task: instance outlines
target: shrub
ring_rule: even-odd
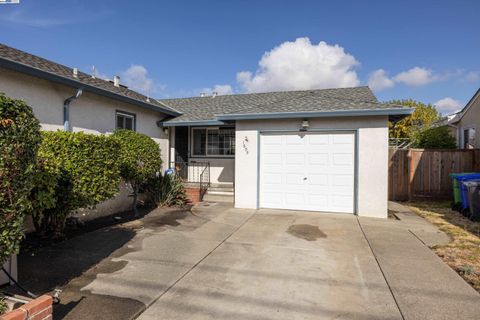
[[[1,315],[7,312],[8,311],[8,307],[5,301],[5,297],[0,294],[0,315]]]
[[[165,175],[151,178],[146,185],[145,192],[150,200],[157,205],[162,206],[183,206],[187,204],[188,200],[183,183],[182,179],[176,174],[167,174]]]
[[[418,137],[417,147],[421,148],[442,149],[452,149],[456,148],[456,139],[450,133],[447,126],[442,126],[440,127],[436,127],[425,130],[420,133]]]
[[[34,207],[33,220],[37,231],[41,233],[52,233],[56,236],[61,235],[64,228],[65,220],[70,212],[79,208],[90,207],[95,205],[116,195],[120,181],[118,156],[119,158],[119,146],[116,141],[107,136],[101,135],[86,134],[82,132],[75,133],[62,131],[55,132],[42,132],[42,141],[38,153],[37,169],[34,176],[36,185],[31,194],[31,199]]]
[[[138,194],[141,187],[149,180],[158,175],[161,170],[161,163],[160,150],[159,146],[156,142],[146,135],[129,130],[116,130],[112,136],[113,139],[117,141],[120,146],[120,172],[121,176],[131,187],[133,191],[133,210],[136,216],[138,216],[137,205]]]
[[[9,98],[0,93],[0,213],[0,265],[2,265],[9,256],[18,252],[20,242],[23,236],[23,217],[31,211],[31,207],[28,196],[32,188],[32,176],[38,147],[40,140],[40,126],[31,109],[25,102]]]

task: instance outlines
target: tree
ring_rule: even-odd
[[[24,216],[31,212],[31,204],[28,197],[33,187],[32,175],[34,171],[37,150],[40,142],[40,126],[31,108],[23,101],[9,98],[0,93],[0,218],[0,266],[13,254],[18,252],[20,242],[23,236],[23,226]]]
[[[405,138],[411,140],[414,144],[418,143],[418,138],[420,133],[430,128],[432,123],[440,119],[440,115],[433,105],[427,104],[410,99],[408,100],[393,100],[388,103],[398,104],[413,108],[415,109],[412,115],[408,116],[396,123],[393,127],[390,124],[390,133],[389,131],[390,138]]]
[[[160,155],[160,149],[158,144],[148,136],[131,130],[120,129],[115,131],[112,137],[120,144],[120,176],[130,185],[133,192],[133,209],[135,216],[138,216],[137,204],[138,194],[141,187],[150,179],[160,174],[162,161]]]
[[[443,126],[439,127],[436,127],[425,130],[420,133],[418,137],[418,141],[416,146],[420,148],[439,149],[452,149],[456,148],[456,139],[450,133],[447,126]]]

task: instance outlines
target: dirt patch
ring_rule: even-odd
[[[288,228],[287,232],[292,235],[298,238],[300,238],[309,241],[315,241],[320,238],[326,238],[327,236],[325,233],[320,230],[318,226],[316,226],[305,224],[298,224],[296,225],[292,225]]]

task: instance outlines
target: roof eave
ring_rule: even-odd
[[[269,119],[303,118],[320,117],[337,117],[360,116],[407,116],[413,113],[414,109],[412,108],[394,108],[392,109],[373,109],[353,110],[331,111],[296,112],[276,112],[268,113],[246,114],[221,114],[215,116],[219,120],[246,120]]]
[[[121,95],[115,93],[110,91],[98,88],[94,86],[90,85],[54,74],[40,69],[7,59],[0,57],[0,66],[16,71],[38,77],[47,80],[76,88],[81,88],[85,91],[91,92],[96,94],[143,107],[152,110],[161,112],[173,116],[178,116],[182,114],[180,113],[144,102]]]
[[[168,127],[187,126],[213,126],[224,125],[225,123],[221,121],[213,120],[200,120],[196,121],[170,121],[172,122],[167,121],[161,122],[160,125],[164,127]]]

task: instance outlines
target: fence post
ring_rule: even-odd
[[[412,157],[412,151],[413,150],[409,149],[407,155],[408,176],[408,201],[411,201],[413,198],[413,185],[414,171]]]

